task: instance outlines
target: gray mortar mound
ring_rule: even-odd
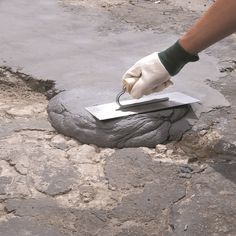
[[[170,141],[178,140],[182,137],[183,133],[190,129],[190,126],[186,119],[186,115],[189,111],[189,107],[185,106],[161,111],[135,115],[127,117],[115,119],[107,121],[100,121],[95,118],[85,110],[85,106],[87,106],[80,97],[79,90],[71,90],[60,93],[50,100],[48,107],[49,120],[52,125],[58,132],[77,139],[82,143],[89,144],[94,144],[100,147],[109,147],[113,148],[134,147],[144,146],[149,147],[154,147],[158,144]]]

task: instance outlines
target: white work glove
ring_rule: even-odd
[[[137,62],[124,74],[122,79],[124,87],[126,88],[127,92],[129,92],[132,97],[136,99],[140,98],[144,95],[147,95],[152,93],[161,91],[168,87],[168,86],[173,84],[170,79],[172,79],[170,75],[163,65],[160,60],[157,51],[143,58]]]

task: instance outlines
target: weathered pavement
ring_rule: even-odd
[[[76,235],[118,236],[201,235],[235,235],[236,207],[236,165],[235,161],[215,161],[208,159],[188,164],[197,154],[198,160],[209,155],[214,142],[218,140],[218,134],[201,128],[199,140],[190,133],[184,137],[190,148],[192,140],[193,142],[190,153],[185,144],[178,148],[175,144],[157,145],[156,149],[140,148],[130,148],[118,150],[98,148],[94,146],[83,145],[72,139],[58,134],[48,123],[45,109],[47,101],[43,93],[52,87],[51,81],[39,82],[31,77],[18,73],[13,73],[9,70],[4,68],[0,72],[1,100],[0,178],[0,236],[63,236]]]
[[[100,148],[90,145],[83,145],[72,139],[58,134],[48,123],[46,111],[47,101],[44,95],[52,86],[52,82],[38,81],[26,75],[12,72],[6,69],[1,69],[0,78],[0,122],[1,126],[0,137],[0,236],[53,235],[57,236],[64,235],[108,235],[120,236],[177,235],[236,235],[235,223],[236,209],[235,141],[236,113],[236,90],[234,53],[232,49],[234,38],[230,38],[208,51],[220,58],[219,66],[225,71],[221,78],[216,82],[207,81],[211,86],[221,91],[231,103],[231,107],[214,110],[203,115],[200,120],[189,133],[184,136],[181,142],[164,145],[159,145],[154,149],[141,148],[117,150]],[[136,12],[145,10],[149,3],[147,2],[144,8],[130,4],[128,10],[139,9]],[[118,17],[127,10],[127,6],[118,5]],[[152,23],[143,21],[151,27]]]
[[[156,149],[133,148],[117,150],[111,149],[101,149],[93,146],[83,145],[72,139],[57,134],[48,123],[45,108],[48,102],[42,93],[51,87],[50,81],[40,84],[31,78],[5,69],[1,69],[1,102],[1,126],[6,129],[1,130],[0,151],[0,236],[65,236],[74,235],[83,236],[88,235],[113,236],[200,235],[235,235],[236,207],[236,181],[235,162],[187,164],[188,156],[182,149],[174,150],[163,145],[158,145]],[[36,92],[37,88],[41,88],[41,93]]]

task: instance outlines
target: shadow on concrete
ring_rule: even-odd
[[[225,163],[219,162],[217,163],[215,163],[210,166],[216,171],[222,175],[226,178],[235,183],[236,183],[236,163],[224,162]]]

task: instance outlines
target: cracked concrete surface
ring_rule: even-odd
[[[209,158],[209,163],[198,163],[188,164],[192,154],[181,143],[170,143],[166,145],[157,145],[155,149],[143,148],[105,149],[92,145],[84,145],[73,139],[59,134],[48,124],[46,110],[37,108],[47,106],[47,101],[44,94],[47,90],[39,92],[35,91],[36,87],[17,74],[3,67],[0,74],[1,100],[1,127],[5,127],[6,132],[1,131],[0,148],[0,236],[53,235],[57,236],[76,235],[120,236],[147,235],[225,235],[234,235],[236,231],[234,226],[235,218],[235,162],[214,163]],[[204,130],[207,126],[202,125],[193,127],[204,136],[206,147],[201,151],[207,153],[207,147],[213,147],[219,137],[208,130]],[[182,142],[191,143],[187,136]],[[9,116],[9,111],[14,110],[14,115]]]
[[[74,139],[58,134],[51,126],[47,119],[46,107],[48,102],[45,93],[51,97],[56,92],[52,91],[53,81],[39,80],[22,72],[21,68],[0,68],[0,212],[0,236],[48,235],[53,236],[82,235],[113,236],[205,235],[227,235],[232,236],[236,235],[235,218],[236,201],[235,150],[236,107],[235,90],[236,90],[234,56],[234,35],[207,51],[214,57],[219,57],[219,67],[222,72],[218,80],[206,82],[215,90],[219,90],[231,103],[231,107],[219,108],[203,114],[190,131],[183,135],[181,141],[158,145],[154,148],[124,148],[119,150],[83,144]],[[14,39],[4,46],[2,57],[14,52],[15,67],[26,63],[21,52],[23,44],[18,44],[19,51],[15,50]],[[151,1],[136,1],[129,4],[129,10],[140,9],[145,12],[153,6]],[[16,25],[24,23],[19,20],[14,27],[4,34],[0,40],[11,38],[14,34],[19,36]],[[122,15],[127,3],[109,7],[114,13],[118,8],[117,17]],[[190,22],[198,12],[182,12]],[[47,13],[48,6],[54,5],[53,1],[41,1]],[[13,1],[8,3],[3,15],[11,9],[15,9],[17,5],[12,5]],[[167,28],[168,32],[179,31],[179,27],[173,25],[173,29]],[[21,0],[16,2],[28,9],[25,1]],[[170,17],[179,18],[179,10]],[[48,73],[45,79],[51,79],[52,74]],[[175,6],[167,5],[170,9],[174,12]],[[69,16],[73,10],[66,9]],[[43,69],[39,67],[32,74]],[[169,20],[168,25],[174,24]],[[47,74],[47,70],[41,73]],[[41,65],[36,63],[35,67]]]

